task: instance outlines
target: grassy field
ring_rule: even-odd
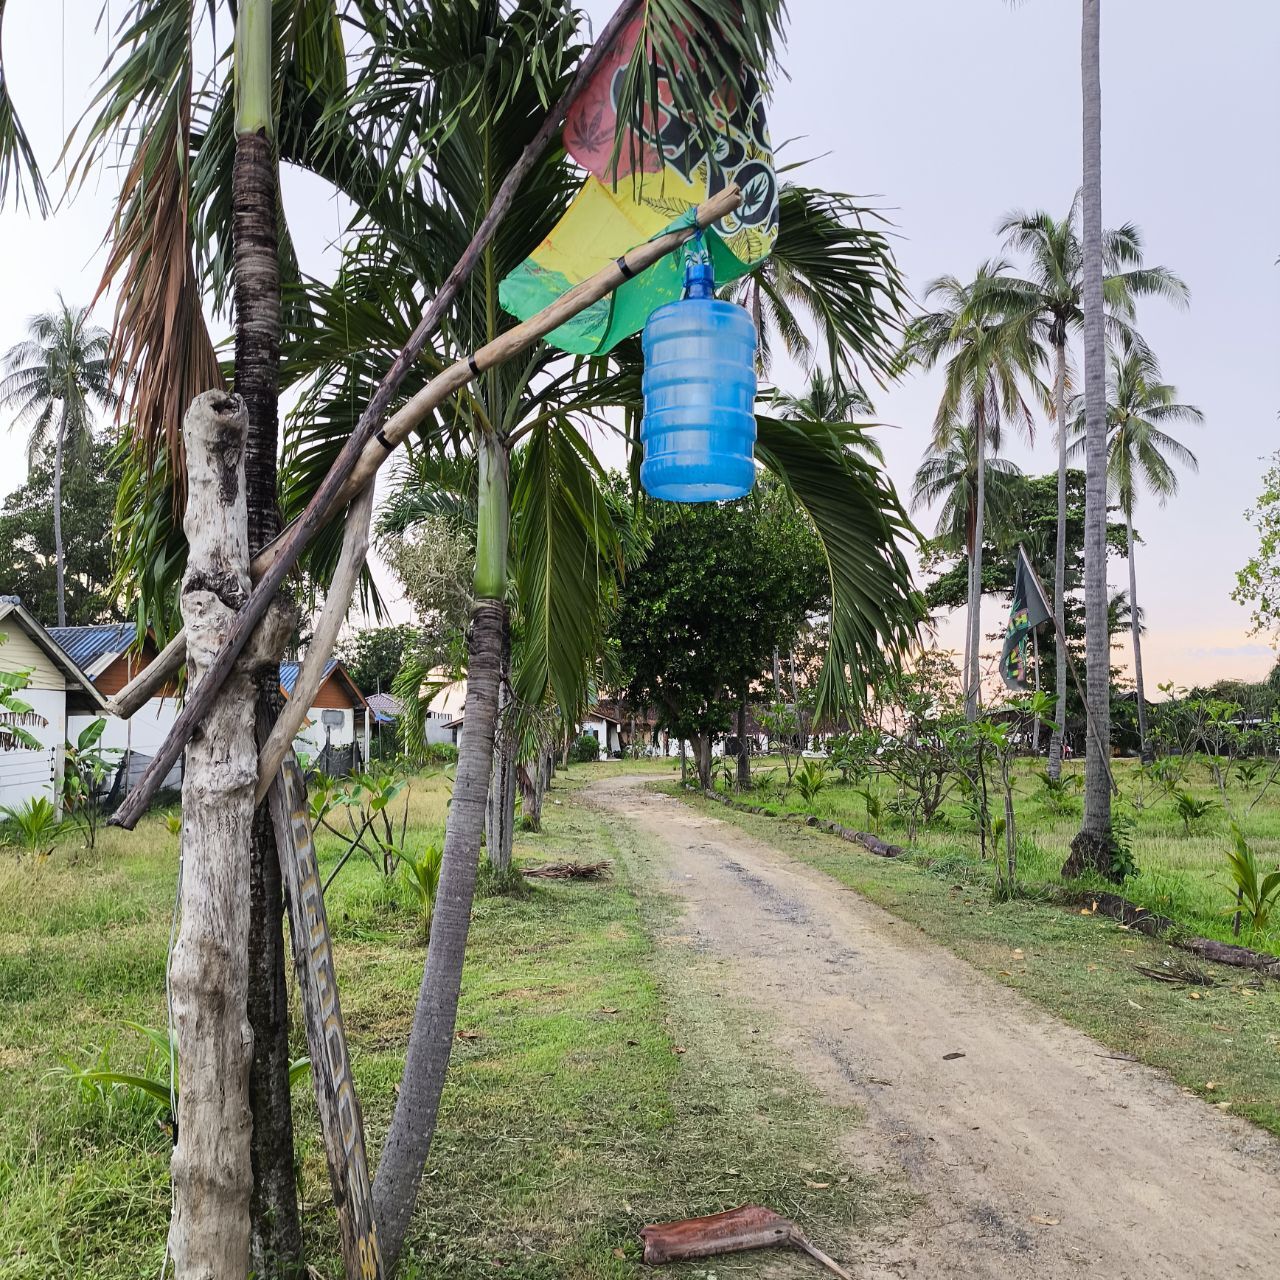
[[[1229,816],[1238,817],[1259,863],[1269,870],[1280,867],[1280,780],[1260,797],[1266,772],[1247,785],[1234,773],[1229,777],[1225,807],[1206,760],[1191,761],[1180,787],[1210,805],[1209,811],[1186,830],[1170,793],[1143,777],[1133,760],[1112,761],[1121,796],[1115,803],[1115,815],[1133,822],[1129,837],[1139,873],[1129,878],[1120,891],[1149,910],[1171,916],[1192,933],[1228,941],[1240,941],[1264,950],[1280,950],[1280,908],[1274,914],[1267,932],[1233,939],[1230,910],[1235,896],[1227,865]],[[752,802],[786,812],[815,814],[908,846],[923,859],[964,868],[967,879],[981,863],[974,822],[954,792],[934,822],[908,838],[906,822],[890,809],[896,790],[888,777],[846,785],[832,769],[832,782],[806,803],[796,791],[785,791],[785,772],[776,758],[757,762]],[[1063,803],[1051,797],[1031,761],[1018,761],[1014,780],[1019,880],[1030,891],[1061,884],[1059,872],[1080,823],[1082,803],[1078,789]],[[1068,762],[1063,776],[1082,780],[1083,763]],[[863,791],[870,790],[883,811],[869,814]],[[993,811],[1002,813],[1002,800],[992,793]]]
[[[834,1243],[903,1207],[890,1189],[862,1177],[839,1151],[857,1116],[827,1108],[767,1058],[757,1015],[735,1004],[710,962],[691,959],[683,943],[663,941],[669,907],[636,873],[638,846],[620,849],[597,815],[573,802],[578,784],[615,765],[596,765],[557,777],[544,834],[518,840],[517,858],[610,858],[616,875],[600,883],[545,883],[518,897],[486,897],[477,901],[453,1067],[403,1277],[599,1279],[637,1274],[637,1230],[644,1222],[708,1212],[756,1198],[802,1220],[816,1237]],[[102,1060],[123,1071],[160,1067],[125,1021],[164,1025],[163,978],[175,883],[177,840],[152,817],[133,834],[107,832],[90,854],[70,835],[41,866],[0,851],[0,1276],[7,1280],[158,1276],[169,1208],[169,1139],[154,1105],[135,1096],[79,1089],[63,1070]],[[364,861],[350,862],[329,894],[346,1021],[374,1159],[389,1119],[423,959],[409,893]],[[323,1275],[337,1276],[336,1231],[309,1084],[295,1087],[302,1201],[309,1257]],[[448,788],[439,778],[413,780],[409,842],[440,837]],[[722,1260],[713,1268],[720,1277],[759,1271],[759,1260]],[[782,1257],[776,1275],[807,1275],[809,1263]],[[673,1276],[709,1275],[705,1265],[674,1268]],[[321,845],[330,866],[341,846],[331,837]],[[294,1042],[304,1051],[295,1013]]]
[[[1159,982],[1139,971],[1187,959],[1165,944],[1131,932],[1105,917],[1062,907],[1034,887],[1054,883],[1075,823],[1040,813],[1035,800],[1019,806],[1040,855],[1024,856],[1022,872],[1030,891],[1012,901],[995,902],[990,891],[992,869],[977,859],[974,836],[955,817],[946,828],[916,836],[916,855],[890,860],[796,823],[734,811],[687,792],[686,801],[813,866],[907,920],[985,972],[1118,1051],[1168,1071],[1183,1087],[1280,1135],[1280,983],[1221,966],[1205,965],[1212,987]],[[1125,888],[1129,895],[1224,937],[1223,918],[1215,910],[1230,898],[1220,881],[1222,834],[1183,835],[1157,808],[1143,813],[1134,850],[1145,871]],[[808,804],[764,800],[770,808],[811,811],[866,830],[866,810],[855,811],[849,788],[833,787]],[[889,822],[878,827],[889,840],[903,837]]]

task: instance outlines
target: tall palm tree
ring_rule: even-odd
[[[1162,382],[1159,366],[1154,356],[1142,346],[1131,346],[1124,350],[1112,349],[1109,360],[1107,422],[1109,440],[1107,462],[1109,488],[1125,516],[1129,582],[1128,599],[1142,760],[1151,758],[1145,704],[1136,574],[1133,514],[1139,489],[1147,489],[1162,507],[1179,489],[1178,466],[1197,472],[1199,464],[1194,453],[1167,432],[1167,427],[1183,424],[1202,424],[1204,415],[1198,407],[1178,402],[1176,387]],[[1076,412],[1074,450],[1079,451],[1086,441],[1084,412]]]
[[[1023,390],[1042,402],[1047,394],[1037,372],[1045,360],[1043,350],[1024,326],[1011,324],[991,302],[992,284],[1010,271],[1008,262],[995,261],[982,264],[972,282],[966,285],[953,276],[940,277],[929,284],[924,297],[940,302],[938,309],[918,317],[908,328],[902,354],[902,362],[930,369],[945,360],[944,388],[934,425],[935,446],[943,447],[956,422],[970,424],[974,437],[976,478],[969,574],[965,683],[966,715],[976,719],[980,684],[980,625],[983,527],[985,516],[987,449],[999,453],[1005,420],[1013,421],[1031,438],[1034,429],[1032,411]]]
[[[1107,456],[1103,230],[1102,226],[1100,34],[1100,0],[1082,0],[1082,127],[1083,135],[1082,244],[1086,493],[1085,567],[1086,657],[1086,703],[1090,730],[1087,736],[1084,817],[1064,870],[1078,874],[1087,867],[1112,877],[1110,741],[1110,639],[1108,629],[1107,551]]]
[[[946,552],[972,557],[974,550],[978,485],[976,436],[971,426],[957,423],[952,425],[945,438],[931,443],[914,476],[910,502],[913,511],[941,503],[934,534],[935,542]],[[1005,528],[1007,479],[1020,474],[1018,467],[1007,459],[988,454],[985,458],[984,495],[984,524],[989,531]]]
[[[1058,521],[1054,569],[1055,630],[1063,634],[1065,614],[1067,400],[1069,375],[1068,340],[1083,329],[1082,284],[1083,259],[1079,236],[1080,196],[1061,220],[1045,211],[1011,211],[996,228],[1005,238],[1005,247],[1025,255],[1029,273],[1024,277],[1004,277],[991,282],[992,304],[1013,322],[1027,325],[1053,354],[1053,402],[1058,444]],[[1104,280],[1103,289],[1111,338],[1137,340],[1130,326],[1138,297],[1157,296],[1185,305],[1188,294],[1185,284],[1167,268],[1143,266],[1141,232],[1131,223],[1103,233]],[[1061,767],[1064,717],[1058,714],[1050,743],[1049,773],[1057,777]],[[1067,669],[1065,648],[1058,646],[1055,676],[1058,708],[1066,707]]]
[[[525,360],[488,369],[420,431],[419,447],[431,453],[474,460],[476,549],[465,734],[445,839],[441,886],[401,1090],[373,1188],[384,1255],[393,1259],[403,1243],[418,1182],[429,1152],[448,1061],[493,757],[493,740],[512,614],[521,634],[510,682],[519,704],[539,708],[550,696],[566,723],[577,719],[590,690],[608,581],[620,564],[619,535],[609,516],[608,480],[591,444],[596,431],[616,426],[606,412],[622,406],[628,427],[639,416],[638,343],[632,339],[605,357],[582,363],[541,345]],[[544,6],[560,24],[536,32],[540,46],[568,50],[550,85],[527,73],[530,18],[486,2],[460,24],[389,12],[353,98],[358,135],[368,141],[392,199],[357,192],[355,228],[336,283],[299,289],[300,306],[314,318],[286,339],[287,377],[305,388],[286,448],[284,495],[289,510],[303,502],[346,438],[378,372],[393,360],[420,311],[419,297],[438,291],[496,189],[539,124],[542,100],[556,97],[580,56],[570,7]],[[761,414],[756,455],[812,520],[828,552],[832,601],[831,649],[821,692],[833,706],[912,637],[919,606],[895,539],[910,525],[885,476],[857,448],[862,432],[839,423],[790,421]],[[457,298],[436,351],[409,368],[400,394],[416,392],[437,364],[467,354],[514,324],[499,305],[498,284],[550,231],[579,186],[580,176],[559,152],[549,152],[528,172],[505,224]],[[895,346],[889,326],[872,323],[865,299],[878,295],[867,252],[815,257],[802,219],[789,230],[784,217],[773,259],[803,276],[837,332],[851,334],[860,368],[888,370]],[[404,122],[418,120],[424,105],[453,104],[451,126],[434,150],[404,155]],[[669,20],[675,6],[649,3],[647,21]],[[740,21],[742,5],[702,4]]]
[[[805,420],[817,422],[847,422],[856,417],[874,413],[874,408],[864,389],[857,386],[847,386],[820,366],[816,366],[811,372],[805,391],[799,394],[780,392],[772,400],[779,416],[791,420]]]
[[[511,324],[498,305],[497,283],[538,244],[564,210],[581,177],[554,146],[525,170],[514,204],[468,278],[458,259],[502,181],[545,127],[546,102],[559,101],[589,56],[579,37],[582,14],[566,0],[436,0],[413,6],[367,4],[362,0],[277,0],[273,63],[279,156],[323,176],[357,211],[340,279],[332,289],[300,281],[285,225],[279,225],[286,377],[305,391],[287,446],[280,494],[287,516],[304,506],[367,404],[375,420],[417,391],[439,361],[473,349]],[[634,402],[635,363],[625,351],[592,366],[585,386],[575,365],[540,347],[523,363],[490,369],[420,431],[421,448],[475,459],[477,536],[466,736],[446,838],[440,898],[398,1103],[374,1190],[387,1265],[400,1253],[432,1136],[452,1038],[490,765],[511,580],[529,657],[517,679],[575,710],[584,699],[598,593],[588,580],[616,555],[600,498],[603,474],[579,424],[609,406]],[[194,64],[196,16],[224,7],[170,0],[133,0],[75,172],[90,173],[121,136],[131,146],[107,270],[122,300],[117,327],[123,364],[141,369],[133,414],[145,474],[162,480],[131,489],[149,503],[182,473],[176,426],[191,395],[220,377],[202,314],[201,285],[224,303],[235,243],[231,173],[238,132],[232,84],[209,81]],[[911,641],[919,607],[897,539],[912,532],[890,484],[855,448],[857,435],[836,425],[762,418],[757,453],[814,521],[827,547],[832,583],[831,647],[822,694],[832,704]],[[625,126],[656,115],[659,86],[650,57],[671,68],[666,86],[693,128],[709,128],[708,83],[742,94],[745,67],[754,83],[770,77],[784,5],[781,0],[697,0],[698,22],[688,22],[688,0],[623,0],[614,22],[639,14],[645,24],[621,83],[618,117]],[[841,356],[873,371],[888,369],[899,305],[868,262],[893,263],[867,232],[848,236],[831,213],[833,198],[808,202],[818,216],[784,223],[775,259],[803,280],[825,272],[831,283],[814,316]],[[183,554],[154,510],[132,526],[144,530],[135,564],[159,608]],[[465,279],[444,321],[438,351],[399,358],[425,303]],[[317,539],[307,569],[321,582],[337,548],[333,536]],[[340,22],[347,13],[358,35],[353,93]],[[516,488],[510,484],[510,459],[523,453]],[[392,391],[373,395],[389,368]],[[160,571],[156,546],[174,552]]]
[[[92,441],[95,410],[106,413],[117,405],[108,358],[109,334],[89,322],[89,307],[69,306],[59,294],[57,309],[30,318],[27,338],[0,356],[0,409],[13,413],[12,425],[28,428],[27,455],[29,467],[51,443],[54,449],[53,488],[53,520],[58,626],[66,626],[65,571],[61,513],[64,467],[84,461]]]

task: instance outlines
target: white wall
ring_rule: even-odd
[[[294,740],[295,749],[315,758],[322,751],[327,741],[335,748],[346,747],[363,732],[363,711],[360,712],[358,732],[355,710],[351,708],[331,709],[312,707],[308,712],[309,725],[304,726]],[[340,710],[343,718],[341,725],[327,726],[323,723],[324,712]],[[363,752],[363,740],[361,735],[361,748]]]
[[[123,765],[128,751],[149,758],[155,755],[180,711],[176,698],[151,698],[130,718],[77,713],[69,717],[68,737],[72,742],[96,719],[105,718],[106,724],[98,749],[119,754],[108,755],[113,770]],[[167,788],[178,788],[181,784],[181,757],[162,783]],[[140,762],[132,762],[131,767],[132,778],[135,782],[143,767]]]
[[[12,806],[42,795],[57,802],[54,792],[56,782],[61,775],[66,728],[64,689],[27,688],[16,695],[30,705],[34,712],[46,720],[47,724],[25,726],[28,732],[41,743],[40,750],[20,749],[0,752],[0,804]],[[1,651],[11,649],[7,643]]]

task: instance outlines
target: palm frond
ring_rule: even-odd
[[[49,207],[48,193],[33,150],[10,97],[3,61],[3,25],[6,0],[0,0],[0,208],[7,207],[11,196],[27,208],[32,198],[41,217],[47,214]]]
[[[622,551],[602,471],[572,420],[562,417],[545,423],[530,434],[522,456],[512,501],[512,558],[516,603],[513,683],[520,703],[537,706],[552,697],[567,722],[578,719],[586,705],[592,668],[598,654],[604,609],[614,596],[622,565]]]
[[[919,539],[888,477],[865,456],[860,428],[792,421],[760,415],[757,419],[757,458],[777,477],[811,519],[825,552],[831,592],[829,647],[818,689],[818,714],[834,714],[863,702],[869,683],[896,665],[915,640],[925,611],[901,543]]]

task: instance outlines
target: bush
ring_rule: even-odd
[[[446,765],[457,763],[459,756],[459,752],[457,746],[447,743],[427,743],[423,750],[422,757],[425,763]]]
[[[598,738],[593,734],[584,732],[575,740],[570,749],[570,762],[575,763],[587,763],[597,761],[600,756],[600,744]]]

